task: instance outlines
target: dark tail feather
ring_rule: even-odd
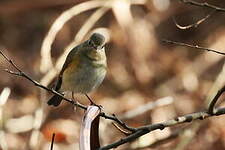
[[[56,107],[57,106],[61,103],[62,99],[60,96],[56,95],[54,95],[47,103],[49,104],[47,105],[52,105]]]

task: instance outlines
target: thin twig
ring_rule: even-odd
[[[52,138],[50,150],[53,150],[54,141],[55,135],[55,133],[53,133]]]
[[[22,77],[23,77],[31,82],[36,86],[40,88],[44,89],[54,94],[59,96],[68,102],[76,106],[86,110],[87,108],[87,107],[79,103],[75,103],[74,101],[64,97],[61,93],[59,93],[56,91],[40,84],[40,83],[33,79],[20,69],[19,68],[15,63],[4,54],[3,53],[1,50],[0,53],[18,72],[10,71],[12,70],[5,69],[5,71],[11,74],[16,75]]]
[[[173,139],[177,138],[180,134],[184,132],[184,129],[180,129],[178,130],[177,130],[173,132],[169,135],[163,138],[157,140],[148,145],[144,146],[137,147],[135,148],[130,148],[130,147],[126,150],[130,149],[129,150],[131,149],[132,150],[142,150],[146,148],[154,148],[160,145],[161,147],[161,145],[171,141]]]
[[[128,126],[114,115],[111,116],[107,115],[103,112],[99,116],[106,118],[104,119],[109,119],[115,121],[125,129],[126,129],[132,133],[130,135],[120,140],[106,146],[104,146],[99,150],[105,150],[118,147],[119,146],[125,143],[127,143],[141,136],[150,132],[158,129],[163,130],[164,128],[174,126],[180,124],[189,122],[200,119],[201,120],[212,116],[216,116],[225,114],[225,108],[215,109],[215,111],[213,111],[215,105],[217,101],[222,94],[225,90],[225,85],[224,87],[220,89],[210,104],[209,110],[186,115],[170,120],[160,123],[153,124],[140,127],[136,128],[133,128]],[[36,86],[46,90],[50,92],[59,96],[70,103],[83,109],[87,109],[87,107],[83,105],[76,103],[73,101],[64,97],[63,95],[57,92],[42,85],[38,82],[34,80],[17,67],[17,65],[10,59],[0,51],[0,53],[15,69],[19,72],[16,72],[8,70],[6,71],[12,74],[17,75],[25,78],[31,82]]]
[[[225,86],[223,86],[217,93],[213,99],[210,103],[209,105],[208,112],[210,114],[214,114],[214,109],[215,105],[219,98],[225,91]]]
[[[122,133],[127,136],[131,134],[132,133],[123,129],[117,124],[113,122],[112,121],[112,125]]]
[[[182,26],[178,24],[174,17],[173,16],[173,20],[177,28],[184,30],[189,29],[195,27],[196,28],[202,23],[208,19],[208,18],[212,16],[212,14],[213,14],[217,11],[215,10],[214,10],[211,12],[203,18],[192,24],[186,26]]]
[[[132,132],[132,133],[136,132],[136,128],[134,128],[130,127],[123,122],[123,121],[116,117],[116,116],[114,113],[112,116],[106,115],[103,111],[100,115],[100,116],[106,118],[104,119],[109,119],[115,121],[116,122],[125,129]]]
[[[181,46],[193,48],[200,50],[202,50],[215,53],[222,55],[225,55],[225,53],[223,52],[212,49],[207,48],[196,45],[193,45],[185,43],[173,41],[165,39],[163,39],[162,42],[170,44],[178,45]]]
[[[127,143],[141,136],[150,132],[158,129],[163,130],[164,128],[174,126],[179,124],[191,122],[195,120],[201,120],[205,119],[209,117],[222,115],[225,114],[225,107],[223,108],[215,109],[214,111],[214,107],[216,103],[219,98],[223,93],[225,90],[225,84],[217,93],[211,101],[210,105],[208,110],[200,112],[189,114],[166,121],[165,122],[148,125],[136,128],[132,128],[134,129],[134,132],[128,136],[120,140],[106,146],[101,147],[99,150],[105,150],[118,147],[119,146],[125,143]]]
[[[186,4],[195,5],[193,6],[203,7],[216,10],[216,11],[220,11],[225,12],[225,8],[223,8],[213,5],[209,4],[206,2],[204,2],[202,3],[191,0],[179,0],[182,2]]]
[[[174,100],[173,97],[171,97],[167,96],[169,97],[165,97],[155,100],[156,101],[151,101],[133,109],[129,111],[125,112],[125,113],[120,115],[120,119],[130,119],[140,115],[144,113],[146,113],[146,112],[158,107],[167,105],[172,104]]]

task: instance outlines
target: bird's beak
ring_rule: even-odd
[[[96,50],[99,50],[99,46],[94,46],[92,47]]]

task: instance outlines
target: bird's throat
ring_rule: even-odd
[[[105,59],[105,55],[104,51],[98,50],[91,50],[93,51],[89,51],[86,55],[90,60],[95,61],[100,61],[104,59]]]

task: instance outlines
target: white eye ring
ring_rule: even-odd
[[[93,46],[93,44],[91,40],[89,40],[88,43],[88,45]]]

